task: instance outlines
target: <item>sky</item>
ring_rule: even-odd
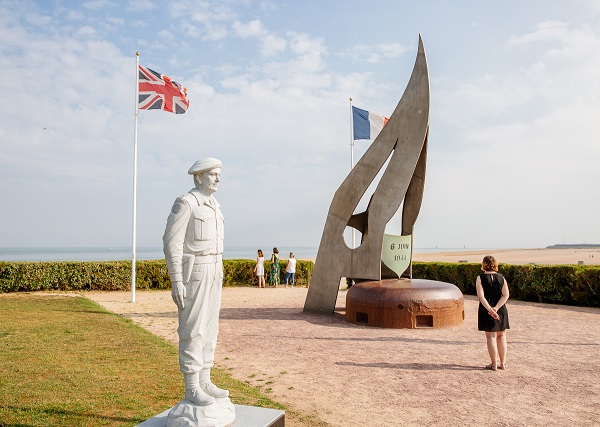
[[[225,217],[225,245],[269,247],[318,246],[333,195],[350,170],[350,104],[389,117],[400,99],[412,72],[421,33],[428,61],[431,96],[429,146],[423,203],[414,230],[414,248],[534,248],[563,243],[600,243],[600,166],[600,2],[595,0],[549,1],[425,1],[385,0],[374,3],[352,0],[253,1],[245,0],[126,1],[122,0],[62,1],[0,0],[0,60],[2,69],[0,115],[0,247],[125,247],[132,244],[132,231],[136,50],[141,64],[166,75],[187,87],[190,107],[183,116],[161,111],[140,111],[138,122],[137,202],[137,246],[159,247],[173,200],[193,188],[187,169],[201,157],[216,157],[224,163],[217,197]],[[357,141],[353,152],[357,161],[371,141]],[[399,214],[388,223],[387,233],[400,234]]]

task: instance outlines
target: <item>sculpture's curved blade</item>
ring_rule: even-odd
[[[419,210],[422,196],[422,181],[425,171],[425,154],[422,154],[429,125],[429,85],[427,65],[423,43],[419,35],[419,48],[411,77],[404,93],[387,124],[335,193],[328,214],[322,237],[310,286],[304,307],[305,311],[332,313],[335,308],[340,278],[346,277],[375,280],[381,280],[381,255],[383,236],[386,224],[397,211],[405,196],[409,193],[403,211],[407,214],[406,222],[411,230]],[[389,162],[371,199],[366,212],[357,215],[353,213],[361,198],[388,158]],[[363,232],[361,245],[356,249],[347,248],[343,238],[343,231],[349,224]],[[417,167],[422,157],[422,167]],[[412,180],[417,168],[417,177]]]

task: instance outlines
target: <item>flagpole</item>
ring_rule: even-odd
[[[353,121],[352,100],[351,96],[349,99],[350,105],[350,135],[351,141],[350,145],[351,149],[351,169],[349,170],[352,170],[354,166],[354,158],[353,154],[354,142]],[[356,229],[352,228],[352,249],[356,248],[355,239],[355,230]]]
[[[133,196],[132,219],[132,261],[131,284],[131,302],[136,303],[136,293],[135,295],[136,288],[136,214],[137,180],[137,150],[138,128],[139,104],[139,59],[140,53],[136,51],[136,66],[135,103],[134,126],[134,142],[133,165]]]

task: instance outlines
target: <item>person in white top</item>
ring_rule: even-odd
[[[290,257],[286,266],[285,283],[286,289],[288,286],[288,284],[291,277],[291,284],[292,288],[295,283],[296,261],[294,257],[294,253],[290,253]]]
[[[266,287],[264,275],[264,257],[263,253],[261,249],[258,250],[258,255],[255,267],[254,268],[254,272],[258,278],[258,287],[260,288],[264,288]]]

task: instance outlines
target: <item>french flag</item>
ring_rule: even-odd
[[[374,140],[380,132],[389,119],[386,117],[352,106],[353,126],[353,140],[359,140],[363,139],[370,140]]]

